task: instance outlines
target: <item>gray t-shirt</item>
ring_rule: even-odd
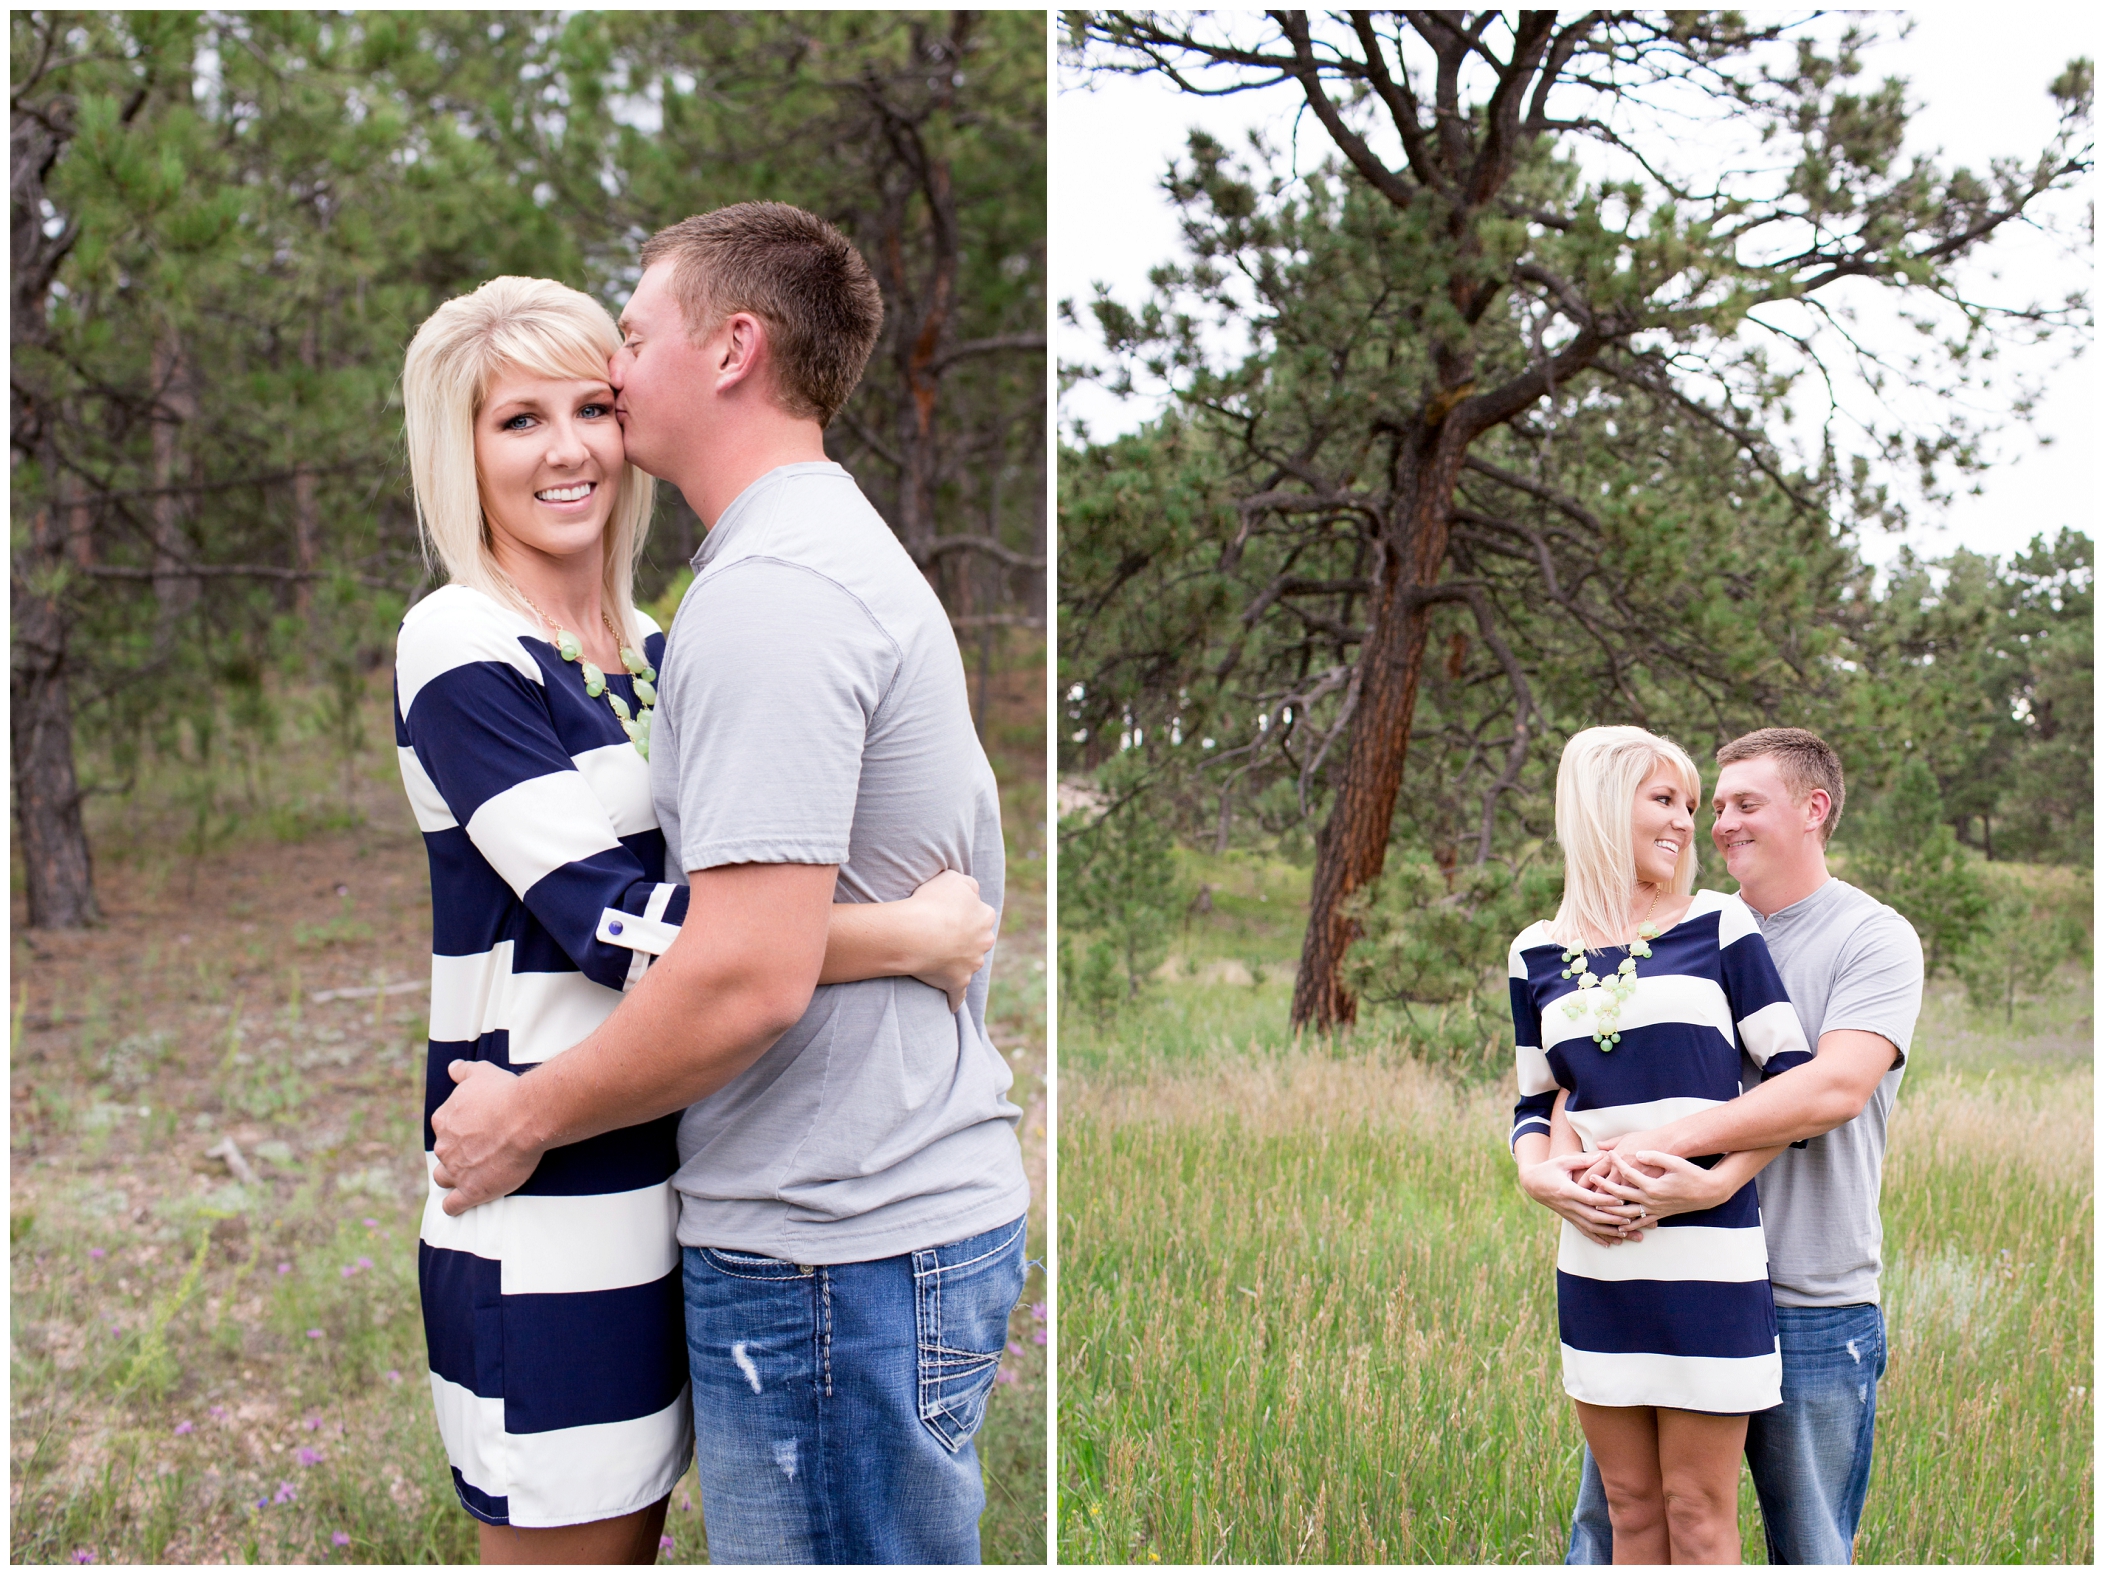
[[[1900,1060],[1881,1080],[1859,1116],[1797,1148],[1786,1149],[1757,1179],[1775,1302],[1785,1306],[1839,1306],[1878,1302],[1882,1239],[1879,1194],[1887,1130],[1923,995],[1923,962],[1919,939],[1904,916],[1853,886],[1831,877],[1807,898],[1756,921],[1812,1046],[1826,1033],[1854,1029],[1882,1035],[1897,1047]],[[1749,1088],[1761,1080],[1759,1069],[1744,1061],[1741,1081]]]
[[[1001,906],[1005,865],[996,782],[973,728],[961,658],[948,619],[929,585],[845,470],[830,462],[781,466],[751,485],[722,515],[694,559],[696,575],[668,634],[649,761],[656,812],[667,843],[667,880],[734,862],[837,864],[839,901],[895,901],[948,867],[977,877],[984,901]],[[818,987],[803,1018],[740,1077],[684,1113],[678,1135],[679,1241],[821,1265],[870,1260],[950,1243],[1016,1219],[1028,1206],[1009,1068],[984,1029],[989,970],[982,968],[954,1016],[940,990],[904,977]]]

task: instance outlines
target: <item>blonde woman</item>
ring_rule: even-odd
[[[501,277],[435,311],[410,345],[402,388],[419,520],[451,582],[411,608],[402,626],[395,677],[400,767],[430,858],[435,933],[424,1142],[458,1063],[484,1061],[525,1073],[588,1036],[684,919],[689,888],[667,882],[646,761],[663,634],[633,603],[631,579],[653,506],[652,481],[626,461],[606,368],[620,337],[607,313],[587,296],[550,281]],[[676,1114],[550,1151],[516,1193],[452,1218],[434,1185],[421,1228],[420,1281],[437,1417],[462,1505],[478,1520],[483,1562],[653,1562],[669,1493],[692,1455],[676,1217]],[[993,915],[967,877],[944,874],[903,903],[835,906],[822,982],[914,975],[959,997],[992,942]]]
[[[1748,1415],[1780,1404],[1781,1367],[1754,1176],[1779,1149],[1733,1154],[1711,1162],[1736,1184],[1723,1206],[1657,1221],[1607,1191],[1614,1167],[1642,1160],[1601,1157],[1600,1144],[1739,1095],[1741,1049],[1771,1076],[1810,1058],[1805,1037],[1751,914],[1737,898],[1693,890],[1698,772],[1679,746],[1634,727],[1595,727],[1573,736],[1560,759],[1555,828],[1566,858],[1564,897],[1555,918],[1522,931],[1508,953],[1520,1088],[1512,1141],[1526,1190],[1564,1215],[1556,1272],[1563,1378],[1606,1487],[1616,1563],[1738,1562],[1737,1481]]]

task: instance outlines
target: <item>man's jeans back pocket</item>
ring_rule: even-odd
[[[918,1349],[919,1413],[930,1433],[952,1454],[964,1446],[979,1426],[1007,1343],[1009,1317],[1022,1294],[1025,1278],[1025,1221],[1021,1220],[951,1245],[913,1253]]]

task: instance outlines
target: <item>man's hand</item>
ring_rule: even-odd
[[[441,1204],[448,1215],[459,1216],[472,1207],[512,1193],[530,1177],[545,1149],[525,1134],[517,1075],[485,1062],[454,1060],[448,1070],[457,1087],[433,1115],[437,1164],[433,1177],[446,1192]]]
[[[1593,1185],[1640,1209],[1647,1223],[1679,1214],[1715,1208],[1728,1201],[1738,1186],[1716,1169],[1704,1169],[1679,1156],[1651,1148],[1630,1149],[1625,1142],[1610,1154],[1610,1170]]]
[[[997,937],[999,912],[978,898],[979,881],[958,871],[944,870],[914,890],[909,906],[924,909],[927,923],[926,963],[911,976],[944,992],[952,1014],[961,1009],[970,980],[985,964]]]
[[[1639,1131],[1600,1139],[1597,1145],[1602,1154],[1627,1154],[1643,1150],[1679,1156],[1680,1152],[1675,1140],[1673,1123],[1663,1127]]]
[[[1596,1242],[1608,1246],[1625,1239],[1629,1223],[1642,1212],[1612,1195],[1586,1184],[1584,1173],[1593,1170],[1600,1156],[1581,1152],[1556,1156],[1519,1170],[1520,1187],[1530,1198],[1567,1220]]]

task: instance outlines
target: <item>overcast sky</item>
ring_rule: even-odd
[[[1201,126],[1238,151],[1256,125],[1306,169],[1331,154],[1331,146],[1311,116],[1294,116],[1304,101],[1291,85],[1220,99],[1181,96],[1159,78],[1083,78],[1063,69],[1055,109],[1051,184],[1054,298],[1086,302],[1099,282],[1129,306],[1148,297],[1147,270],[1177,255],[1181,239],[1160,179],[1192,126]],[[2035,156],[2051,135],[2057,117],[2045,87],[2076,53],[2095,55],[2095,26],[2051,25],[2055,10],[2004,8],[1996,14],[2048,25],[1982,25],[1980,10],[1917,13],[1911,36],[1867,54],[1865,81],[1903,75],[1920,110],[1911,126],[1910,146],[1983,171],[1993,155]],[[2087,355],[2069,365],[2065,351],[2023,353],[2003,363],[2046,382],[2033,430],[2011,423],[1994,445],[1998,458],[1975,496],[1960,496],[1946,509],[1917,505],[1906,542],[1935,556],[1961,545],[2000,555],[2023,548],[2034,534],[2072,525],[2095,537],[2099,442],[2096,357]],[[2006,305],[2092,287],[2093,263],[2034,233],[2005,230],[1969,286]],[[1081,383],[1061,400],[1062,423],[1081,419],[1098,439],[1130,429],[1160,412],[1159,396],[1118,400],[1099,387]],[[1911,333],[1873,304],[1859,330],[1899,349]],[[1057,345],[1065,361],[1103,362],[1101,342],[1063,327]],[[1901,543],[1881,532],[1860,544],[1872,562],[1887,562]],[[2070,222],[2086,211],[2089,193],[2062,199],[2059,213]]]

